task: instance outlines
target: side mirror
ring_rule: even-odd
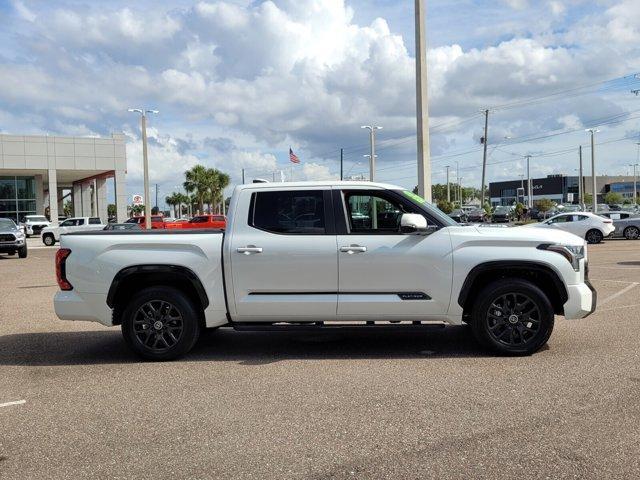
[[[423,234],[429,232],[430,230],[428,227],[427,221],[422,215],[418,214],[405,213],[401,215],[400,228],[401,233],[410,234]]]

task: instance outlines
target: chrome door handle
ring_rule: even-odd
[[[246,255],[249,255],[253,253],[262,253],[262,247],[248,246],[246,247],[241,247],[237,248],[237,253],[242,253]]]
[[[344,246],[340,247],[340,251],[343,252],[350,254],[359,253],[363,253],[367,251],[367,247],[365,246],[353,245],[349,246]]]

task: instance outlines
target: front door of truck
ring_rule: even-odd
[[[288,190],[265,187],[260,189],[241,192],[236,212],[249,212],[248,217],[236,218],[231,232],[229,258],[231,265],[232,285],[227,285],[227,291],[233,291],[234,320],[275,322],[288,320],[305,321],[320,321],[336,319],[338,273],[336,239],[330,189],[312,188],[299,188]]]
[[[346,217],[346,233],[337,235],[339,275],[338,302],[338,318],[344,320],[406,320],[440,316],[447,312],[450,299],[452,275],[451,241],[448,230],[443,228],[421,235],[400,233],[400,219],[403,213],[420,213],[416,206],[401,194],[382,190],[354,190],[341,191],[342,208]],[[436,224],[427,218],[428,223]]]

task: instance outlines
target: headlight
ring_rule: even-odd
[[[580,270],[580,260],[584,259],[585,249],[584,245],[580,246],[553,244],[545,244],[537,246],[537,249],[551,251],[559,254],[566,258],[576,272]]]
[[[23,238],[24,236],[24,232],[22,230],[18,230],[15,235],[16,235],[17,238]]]

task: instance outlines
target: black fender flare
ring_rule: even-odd
[[[119,271],[114,277],[108,292],[106,302],[110,308],[114,308],[116,296],[121,285],[126,279],[134,275],[142,274],[146,275],[161,274],[167,274],[188,281],[193,287],[196,292],[204,311],[209,305],[209,300],[206,292],[198,276],[190,269],[184,266],[160,264],[147,264],[145,265],[138,265],[126,267]]]
[[[468,273],[463,284],[458,297],[458,304],[464,308],[466,302],[476,278],[483,273],[494,270],[498,271],[519,270],[525,270],[533,272],[541,273],[550,278],[558,292],[562,305],[568,300],[568,295],[566,287],[563,281],[555,270],[546,264],[540,262],[521,260],[505,260],[503,261],[490,261],[478,264]]]

